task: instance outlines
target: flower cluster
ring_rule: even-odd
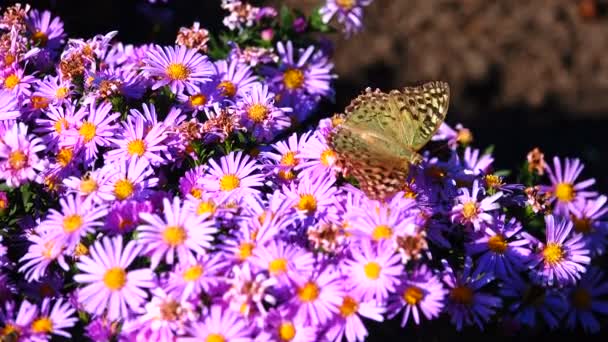
[[[115,32],[86,39],[67,39],[59,18],[18,4],[5,10],[0,20],[0,227],[0,336],[4,339],[39,341],[82,334],[93,340],[208,341],[362,341],[369,335],[363,320],[383,321],[397,316],[403,327],[446,315],[458,330],[473,324],[482,329],[497,317],[527,325],[580,327],[589,332],[599,331],[598,315],[608,314],[608,285],[600,268],[591,264],[607,248],[606,198],[593,191],[594,179],[580,181],[583,166],[578,159],[556,159],[549,166],[539,149],[531,152],[516,185],[493,168],[494,157],[470,146],[472,133],[461,126],[443,125],[434,140],[449,147],[442,154],[425,151],[422,163],[412,168],[401,192],[383,201],[372,200],[345,179],[336,167],[336,155],[327,142],[335,127],[331,119],[322,119],[314,129],[303,127],[324,99],[333,97],[333,67],[327,47],[311,38],[324,24],[296,13],[255,7],[240,1],[224,1],[221,6],[228,11],[224,44],[197,23],[178,32],[175,46],[129,45],[114,41]],[[332,1],[322,10],[324,21],[335,14],[351,28],[360,26],[362,1]]]

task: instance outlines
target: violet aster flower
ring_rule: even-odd
[[[333,341],[341,341],[346,337],[347,342],[364,341],[368,334],[367,330],[360,316],[379,322],[382,322],[385,318],[381,315],[386,311],[380,302],[368,301],[368,302],[359,300],[359,297],[347,295],[342,298],[342,303],[339,308],[339,315],[330,324],[326,333],[328,338]]]
[[[116,200],[120,200],[144,198],[149,194],[150,190],[158,185],[159,178],[153,177],[154,173],[150,166],[144,159],[132,159],[126,160],[121,160],[112,164],[106,164],[103,169],[108,169],[108,171],[103,171],[110,174],[109,180],[99,185],[100,196],[107,201]]]
[[[0,90],[0,120],[11,120],[19,118],[21,114],[18,108],[18,101],[16,96],[5,90]]]
[[[531,251],[527,247],[529,241],[516,235],[524,228],[514,217],[507,221],[504,215],[494,219],[493,223],[487,227],[473,241],[466,244],[465,249],[469,255],[480,255],[477,261],[477,267],[474,274],[492,273],[501,279],[505,279],[514,276],[526,266]]]
[[[579,159],[573,159],[565,158],[565,164],[563,170],[561,160],[557,156],[553,159],[554,169],[545,164],[545,168],[551,182],[551,186],[545,186],[541,187],[542,190],[551,194],[551,198],[555,203],[554,212],[559,215],[568,215],[576,202],[586,198],[595,197],[598,193],[587,190],[595,183],[595,179],[588,179],[583,181],[577,182],[577,180],[584,168],[584,166]]]
[[[528,235],[527,236],[531,243],[536,245],[536,252],[533,256],[529,266],[533,269],[533,279],[544,284],[561,286],[575,283],[586,270],[586,266],[590,263],[589,251],[582,234],[571,234],[573,229],[573,225],[571,221],[563,219],[557,219],[552,215],[545,215],[546,231],[546,243],[542,243],[534,238]]]
[[[63,180],[67,193],[76,193],[81,197],[94,203],[101,204],[114,198],[112,191],[112,181],[118,172],[119,171],[112,168],[106,167],[88,172],[81,177],[72,176]]]
[[[163,143],[167,134],[164,127],[160,124],[150,125],[144,121],[143,117],[135,116],[121,123],[122,127],[119,133],[119,137],[110,139],[117,148],[107,152],[104,161],[111,162],[118,159],[140,158],[155,166],[165,163],[165,161],[160,154],[168,149]]]
[[[150,201],[133,201],[114,202],[109,211],[105,219],[104,226],[104,230],[111,234],[124,234],[133,231],[142,221],[139,214],[145,212],[150,213],[156,210]]]
[[[0,140],[0,179],[4,179],[9,187],[16,187],[27,181],[32,180],[40,181],[40,177],[37,172],[42,171],[45,166],[45,161],[39,158],[37,154],[45,149],[41,139],[32,134],[28,134],[28,127],[23,123],[15,123],[11,128],[4,133]]]
[[[208,61],[207,57],[201,54],[195,49],[189,49],[183,46],[165,47],[156,46],[146,51],[147,57],[144,61],[145,65],[142,69],[148,76],[157,78],[152,87],[153,90],[157,89],[168,84],[173,93],[177,94],[182,93],[185,88],[191,91],[195,91],[196,83],[201,83],[206,81],[210,81],[212,76],[216,73],[215,67],[212,63]]]
[[[396,241],[397,236],[411,235],[415,234],[414,216],[408,215],[403,211],[395,210],[388,205],[370,201],[346,215],[347,224],[352,234],[363,239],[371,239],[372,241],[379,242],[385,240]],[[371,206],[375,206],[372,210]]]
[[[264,325],[260,334],[256,337],[256,341],[283,341],[302,342],[317,341],[317,327],[305,323],[303,319],[298,317],[294,317],[287,309],[270,309],[266,319],[264,321]]]
[[[322,134],[315,132],[311,138],[301,147],[301,157],[303,161],[296,166],[295,169],[301,172],[301,177],[309,177],[313,178],[325,175],[329,175],[334,176],[334,168],[337,158],[336,153],[328,146],[326,138]]]
[[[195,323],[191,324],[187,334],[192,337],[185,337],[178,339],[178,341],[185,342],[212,341],[248,342],[253,341],[252,336],[252,326],[242,317],[233,311],[222,308],[220,305],[212,305],[207,315],[204,315],[202,319]]]
[[[221,253],[216,253],[212,255],[206,254],[185,262],[175,265],[174,269],[170,272],[166,287],[167,292],[182,300],[191,300],[198,297],[204,291],[209,292],[212,287],[216,286],[222,282],[222,275],[226,267],[226,262],[222,258]]]
[[[608,199],[606,196],[599,196],[598,198],[592,199],[586,199],[577,203],[571,207],[571,218],[573,222],[575,232],[583,234],[585,240],[593,255],[602,255],[608,242],[608,223],[606,220],[606,214],[608,211],[608,207],[605,205]]]
[[[19,272],[25,273],[25,279],[29,281],[36,281],[42,279],[47,273],[48,267],[56,260],[62,269],[68,270],[69,266],[63,253],[64,247],[58,240],[58,239],[47,233],[42,233],[38,235],[32,234],[27,238],[31,243],[27,251],[23,257],[21,257],[20,262],[23,265],[19,268]]]
[[[240,151],[233,152],[219,159],[220,165],[214,160],[210,160],[208,174],[203,177],[202,183],[206,190],[214,192],[218,191],[236,196],[255,195],[259,194],[259,190],[255,188],[262,186],[263,175],[256,173],[261,167],[254,159]]]
[[[474,278],[470,277],[473,265],[472,261],[470,257],[466,257],[463,271],[459,273],[455,272],[444,259],[443,262],[445,272],[442,279],[449,289],[449,293],[446,306],[446,310],[451,317],[451,323],[455,325],[457,330],[460,331],[464,325],[470,325],[475,324],[481,329],[483,329],[483,324],[489,321],[490,317],[502,304],[501,298],[479,291],[494,279],[492,274],[487,274]]]
[[[476,175],[474,176],[487,173],[490,169],[494,159],[490,154],[484,154],[479,157],[480,150],[467,147],[464,152],[464,157],[462,161],[463,165],[465,169],[465,174]]]
[[[35,78],[30,75],[25,75],[24,69],[16,68],[10,68],[0,73],[0,81],[5,91],[7,91],[15,96],[24,96],[29,97],[31,94],[31,85],[35,82]]]
[[[454,150],[458,147],[458,143],[465,146],[469,144],[473,141],[473,136],[470,130],[466,128],[461,124],[456,124],[455,129],[451,128],[449,125],[444,122],[441,125],[435,135],[430,139],[434,141],[442,140],[446,140],[449,147]]]
[[[337,17],[338,22],[343,25],[343,30],[347,37],[362,30],[363,26],[363,7],[369,5],[374,0],[327,0],[325,5],[319,9],[322,20],[326,24],[330,22],[332,18]]]
[[[255,249],[251,263],[261,270],[267,270],[270,276],[278,278],[284,285],[288,284],[288,280],[294,277],[294,273],[307,274],[313,272],[315,260],[312,254],[295,245],[289,244],[282,241],[273,240]]]
[[[267,314],[266,308],[269,304],[274,306],[277,302],[271,291],[277,283],[277,279],[264,273],[254,271],[248,261],[241,264],[233,266],[229,276],[225,280],[229,288],[223,294],[222,299],[227,303],[229,308],[236,312],[240,312],[242,316],[253,318],[259,315],[264,316]]]
[[[40,11],[33,9],[28,13],[27,24],[28,30],[31,35],[31,38],[35,46],[56,50],[60,48],[66,35],[65,36],[63,24],[58,16],[52,19],[50,11]]]
[[[47,75],[44,79],[38,81],[36,90],[33,94],[34,96],[38,96],[47,100],[50,106],[57,106],[70,103],[71,98],[74,94],[73,86],[70,80],[64,80],[58,76]]]
[[[483,198],[480,202],[478,199],[480,194],[484,194],[484,189],[478,185],[478,180],[475,180],[471,192],[466,188],[460,188],[461,195],[457,197],[457,204],[451,209],[451,218],[452,222],[463,224],[466,227],[473,227],[475,231],[480,231],[482,228],[482,224],[486,225],[492,223],[494,218],[488,211],[496,210],[501,206],[496,202],[503,194],[499,192],[491,196]]]
[[[111,320],[126,318],[130,312],[138,312],[142,310],[142,305],[146,301],[147,293],[142,289],[155,287],[152,270],[147,268],[128,271],[127,269],[139,255],[142,248],[133,241],[128,242],[124,248],[122,236],[112,238],[105,237],[100,241],[95,242],[90,251],[90,255],[83,256],[76,265],[81,272],[74,276],[74,281],[87,285],[78,291],[78,298],[88,312],[99,315],[107,311],[107,317]]]
[[[284,112],[290,112],[291,108],[285,107],[279,108],[274,105],[275,94],[268,90],[268,85],[257,83],[251,87],[251,91],[242,97],[237,105],[243,125],[252,133],[253,137],[263,142],[270,141],[276,134],[290,125],[290,121]]]
[[[7,340],[11,340],[14,336],[23,339],[30,337],[30,324],[35,318],[37,311],[36,305],[32,304],[28,300],[24,299],[19,306],[18,311],[15,301],[9,301],[2,303],[2,307],[0,307],[0,323],[3,327],[0,331],[0,337],[7,337]]]
[[[242,63],[236,59],[230,60],[220,60],[215,63],[218,71],[219,79],[219,83],[217,87],[220,91],[222,95],[228,99],[235,99],[243,96],[248,93],[257,82],[257,78],[253,73],[252,69],[247,65]]]
[[[68,130],[75,127],[82,122],[87,113],[85,108],[81,107],[76,112],[74,105],[68,102],[65,106],[51,106],[43,112],[43,116],[36,119],[36,127],[33,132],[44,135],[42,137],[46,145],[51,149],[58,147],[56,146],[71,148],[72,152],[79,147],[72,146],[65,140],[68,135]]]
[[[45,298],[42,302],[41,308],[36,317],[31,324],[30,328],[34,336],[38,337],[44,340],[50,337],[49,334],[58,335],[67,338],[71,338],[71,334],[66,331],[66,329],[73,327],[78,320],[75,316],[73,316],[76,310],[68,303],[63,301],[61,298],[56,300],[51,309],[50,298]]]
[[[163,201],[163,208],[164,218],[150,213],[141,213],[140,218],[146,223],[137,227],[138,235],[138,243],[144,247],[144,252],[151,255],[151,268],[155,269],[163,258],[169,264],[174,264],[176,254],[182,263],[192,261],[195,255],[202,255],[206,253],[206,248],[210,247],[213,240],[212,234],[218,231],[213,221],[207,220],[208,216],[196,216],[184,207],[179,197],[175,197],[171,203],[166,197]]]
[[[366,302],[374,300],[378,302],[384,302],[388,297],[390,293],[395,291],[395,287],[399,282],[398,276],[403,273],[404,269],[401,263],[401,258],[392,247],[392,243],[388,241],[383,241],[372,245],[371,239],[363,239],[359,244],[351,245],[350,252],[351,256],[344,261],[344,272],[346,276],[345,285],[348,288],[359,298]]]
[[[279,178],[285,181],[289,181],[294,180],[296,176],[293,169],[301,162],[300,156],[310,137],[310,131],[299,136],[297,133],[292,134],[287,140],[279,141],[272,145],[273,151],[262,152],[262,156],[267,160],[273,162],[271,169],[273,173],[277,174]]]
[[[343,281],[337,269],[331,266],[327,266],[319,271],[317,275],[308,277],[300,277],[295,284],[295,294],[289,302],[295,313],[297,318],[301,318],[313,326],[322,325],[329,322],[335,314],[339,314],[339,308],[342,303],[342,298],[344,297],[343,286]]]
[[[333,205],[334,197],[340,192],[335,186],[335,179],[328,177],[320,177],[315,179],[304,178],[297,184],[291,183],[289,187],[283,185],[283,191],[292,203],[302,217],[315,217],[319,218],[331,214],[329,210]]]
[[[405,327],[411,315],[416,325],[420,325],[421,321],[421,312],[426,319],[430,320],[438,317],[444,306],[444,300],[447,293],[438,277],[425,264],[421,264],[412,271],[402,276],[401,282],[394,294],[390,297],[387,309],[389,312],[389,318],[395,317],[404,309],[403,317],[401,321],[401,326]]]
[[[608,315],[608,301],[606,297],[608,294],[608,284],[602,271],[595,267],[590,267],[580,280],[576,286],[568,290],[568,296],[571,305],[566,317],[566,324],[570,329],[574,329],[578,321],[586,333],[595,333],[600,330],[601,324],[593,314]]]

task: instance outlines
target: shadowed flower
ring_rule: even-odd
[[[51,307],[50,298],[45,298],[42,303],[41,308],[32,322],[30,328],[34,336],[41,338],[45,340],[49,338],[51,334],[62,336],[66,338],[72,338],[71,334],[66,331],[66,329],[73,327],[78,320],[74,315],[75,311],[68,302],[64,302],[61,298],[56,300],[52,308]]]
[[[608,313],[608,284],[602,271],[595,267],[590,267],[580,280],[577,285],[569,290],[567,295],[571,305],[566,317],[566,324],[570,329],[574,329],[578,321],[586,333],[595,333],[600,330],[601,324],[594,314],[606,316]]]
[[[565,158],[565,164],[563,170],[560,159],[555,156],[553,161],[554,167],[553,169],[547,165],[544,165],[551,182],[551,186],[542,186],[540,189],[551,194],[551,200],[555,202],[554,213],[558,215],[568,215],[577,202],[590,197],[595,197],[598,193],[586,189],[595,184],[595,179],[588,179],[577,183],[576,181],[585,167],[578,159],[573,159]]]
[[[336,17],[339,23],[343,25],[343,31],[347,37],[362,30],[363,26],[363,7],[369,5],[374,0],[327,0],[325,5],[318,10],[324,23],[329,23],[332,18]]]
[[[608,223],[606,220],[606,214],[608,211],[608,207],[605,205],[608,199],[606,196],[599,196],[598,198],[592,199],[586,199],[575,204],[571,209],[571,219],[574,225],[574,231],[583,235],[588,247],[594,255],[599,255],[603,254],[608,243]]]

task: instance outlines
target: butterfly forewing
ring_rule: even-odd
[[[394,124],[399,118],[399,113],[390,108],[391,99],[389,94],[384,93],[377,89],[372,91],[371,88],[367,88],[364,93],[355,98],[345,109],[345,113],[348,124],[352,127],[358,127],[367,131],[373,131],[386,136],[396,137],[397,132],[394,128]]]

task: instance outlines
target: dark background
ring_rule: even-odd
[[[447,80],[451,86],[453,95],[447,120],[450,125],[461,123],[473,131],[476,147],[495,145],[495,164],[497,168],[513,168],[524,160],[527,152],[538,145],[548,159],[555,155],[581,158],[586,165],[583,178],[596,177],[597,189],[604,193],[608,192],[608,164],[602,161],[608,151],[608,21],[605,1],[596,1],[596,15],[583,15],[578,0],[499,0],[375,0],[365,11],[366,31],[350,39],[337,35],[333,39],[337,45],[334,59],[339,77],[336,83],[336,103],[323,105],[327,115],[339,112],[366,86],[377,87],[386,90],[433,79]],[[89,37],[115,30],[119,31],[117,38],[125,43],[147,43],[172,44],[180,26],[190,26],[195,20],[212,32],[219,31],[225,13],[219,8],[220,0],[169,0],[168,4],[150,4],[145,0],[130,1],[120,0],[41,0],[28,2],[35,8],[50,10],[64,21],[66,33],[71,37]],[[478,339],[481,335],[473,328],[457,334],[449,324],[434,323],[402,330],[395,324],[369,324],[373,341],[433,341]],[[491,326],[481,336],[486,340],[527,340],[533,338],[547,338],[553,340],[572,340],[579,332],[547,335],[541,330],[510,338],[503,327]],[[325,0],[287,0],[289,4],[307,13]],[[16,2],[0,0],[0,4],[6,5]],[[277,0],[263,3],[280,4]],[[251,1],[258,5],[264,1]]]

